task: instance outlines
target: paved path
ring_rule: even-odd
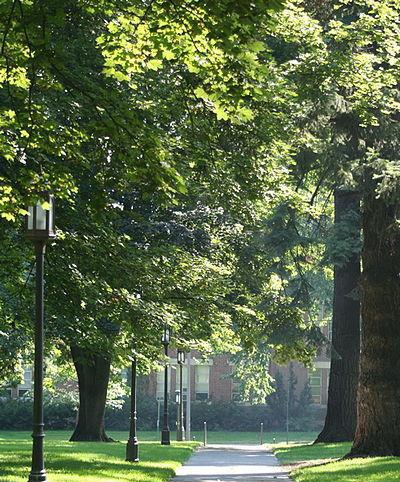
[[[176,477],[172,479],[172,482],[269,482],[273,481],[278,482],[291,482],[287,472],[284,467],[280,466],[275,456],[261,447],[256,445],[210,445],[205,448],[202,448],[194,454],[185,465],[178,469]]]

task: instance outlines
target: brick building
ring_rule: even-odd
[[[216,356],[208,360],[203,360],[199,353],[192,352],[190,373],[192,401],[220,400],[227,401],[239,399],[239,386],[232,377],[233,366],[228,355]],[[306,368],[303,364],[294,361],[290,364],[297,380],[296,395],[300,394],[308,380],[310,384],[314,403],[318,405],[327,405],[330,361],[326,350],[321,350],[315,360],[312,368]],[[163,399],[164,387],[164,370],[151,374],[142,381],[142,386],[147,394],[158,399]],[[179,386],[179,366],[176,359],[176,352],[171,351],[168,373],[168,388],[171,399]],[[279,370],[282,376],[286,387],[290,365],[281,366],[272,362],[268,370],[274,378]],[[187,364],[183,368],[183,395],[186,400],[187,386]]]
[[[235,401],[240,398],[239,387],[232,377],[233,366],[228,355],[216,356],[209,360],[203,360],[200,353],[192,352],[191,371],[191,400],[196,401],[214,400]],[[288,385],[289,365],[291,366],[297,381],[294,395],[299,396],[308,380],[310,386],[314,405],[327,406],[330,365],[330,348],[324,346],[318,352],[311,367],[306,367],[295,360],[289,364],[282,366],[272,362],[268,368],[271,376],[275,378],[278,372],[282,375],[284,386]],[[164,371],[149,374],[144,383],[147,394],[161,400],[163,396],[164,388]],[[179,387],[179,371],[176,357],[176,353],[173,349],[170,353],[170,364],[168,381],[170,398]],[[321,331],[328,341],[331,341],[332,331],[331,319],[325,317],[324,303],[322,304],[319,322]],[[184,399],[186,399],[185,392],[187,392],[187,365],[183,370],[183,385]]]
[[[17,399],[22,397],[33,389],[33,368],[29,366],[24,368],[23,378],[22,382],[18,385],[14,387],[7,387],[2,389],[0,393],[1,397]]]
[[[192,401],[222,400],[227,401],[239,399],[239,384],[232,379],[233,365],[228,355],[216,356],[208,360],[204,360],[200,353],[193,351],[191,358],[191,387]],[[291,365],[297,381],[296,389],[296,396],[300,395],[308,379],[310,384],[314,404],[323,406],[327,404],[330,362],[330,355],[328,349],[322,348],[313,362],[313,368],[307,368],[299,362],[293,361]],[[141,379],[141,388],[149,395],[157,399],[163,399],[164,389],[164,369]],[[32,389],[33,369],[27,366],[24,370],[24,381],[15,388],[6,388],[0,395],[10,398],[16,398],[21,397]],[[179,368],[176,357],[176,351],[170,350],[169,385],[169,398],[173,399],[175,390],[179,388]],[[281,366],[271,362],[269,372],[274,379],[279,371],[282,375],[286,387],[289,370],[289,365]],[[183,396],[186,401],[187,385],[187,364],[183,368]],[[330,337],[329,325],[321,329],[329,339]]]
[[[201,354],[192,351],[190,373],[191,388],[192,400],[196,401],[219,400],[231,400],[237,390],[237,385],[232,379],[232,366],[227,355],[217,356],[207,360],[202,359]],[[142,380],[142,386],[147,394],[161,400],[164,393],[164,370],[150,374]],[[168,387],[170,398],[179,387],[179,366],[176,359],[176,353],[173,349],[170,353],[170,365],[168,371]],[[185,400],[188,386],[188,365],[183,366],[183,395]]]

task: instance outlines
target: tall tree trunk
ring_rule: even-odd
[[[364,237],[362,287],[362,342],[358,399],[358,421],[354,443],[349,456],[400,456],[400,282],[400,230],[399,225],[400,205],[388,205],[382,200],[369,195],[364,201],[363,228]]]
[[[71,353],[78,377],[79,391],[79,408],[77,425],[69,441],[103,441],[108,442],[113,440],[105,434],[104,419],[107,391],[109,381],[110,369],[110,358],[99,355],[87,355],[86,350],[78,347],[71,347]]]
[[[354,439],[357,421],[357,393],[359,369],[360,339],[360,300],[357,292],[360,281],[360,256],[359,252],[353,252],[345,263],[334,265],[334,290],[332,336],[333,354],[331,358],[327,411],[324,428],[314,443],[324,443],[350,441]],[[356,249],[360,239],[360,228],[357,218],[360,209],[359,194],[353,191],[336,190],[334,198],[335,210],[335,224],[339,229],[339,236],[342,237],[339,223],[356,223],[350,230],[344,229],[347,239],[339,239],[341,241],[352,243]]]

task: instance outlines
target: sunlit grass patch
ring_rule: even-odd
[[[400,479],[400,459],[391,457],[384,457],[382,458],[372,458],[345,460],[323,465],[301,469],[294,472],[293,477],[296,482],[390,482],[398,482]]]
[[[337,459],[342,457],[349,451],[351,444],[349,443],[333,443],[331,444],[301,445],[284,446],[280,445],[275,451],[275,453],[279,459],[284,464],[291,464],[314,460]]]
[[[192,442],[186,442],[174,443],[170,446],[162,446],[157,442],[145,441],[140,443],[140,452],[141,462],[134,464],[125,461],[125,442],[106,443],[86,442],[72,443],[68,441],[68,432],[62,432],[52,433],[48,432],[45,443],[46,465],[48,477],[51,482],[144,482],[163,482],[169,480],[176,470],[190,455],[197,444]],[[30,469],[31,451],[32,441],[26,432],[2,432],[0,439],[0,482],[26,482]]]
[[[304,463],[315,463],[320,465],[308,466],[294,470],[291,476],[295,482],[398,482],[400,479],[400,459],[391,457],[336,460],[342,458],[349,450],[352,444],[348,443],[333,443],[334,444],[298,445],[282,447],[277,448],[275,452],[281,463],[294,465]]]

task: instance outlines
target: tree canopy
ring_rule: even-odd
[[[386,339],[385,350],[395,359],[398,339],[389,340],[397,314],[399,170],[398,149],[399,93],[399,5],[391,0],[337,1],[224,0],[220,1],[121,0],[94,2],[7,0],[0,4],[0,246],[6,255],[0,259],[0,359],[3,376],[8,376],[26,350],[31,331],[32,256],[22,238],[22,219],[28,203],[40,200],[44,190],[53,192],[58,202],[58,238],[48,249],[47,306],[47,337],[67,354],[70,346],[78,344],[90,354],[105,353],[117,363],[126,363],[134,342],[144,366],[151,367],[159,358],[159,334],[165,323],[173,328],[176,347],[231,352],[236,358],[237,376],[243,380],[244,398],[260,402],[271,389],[265,367],[272,358],[281,361],[297,359],[309,364],[318,346],[328,342],[316,325],[321,304],[331,311],[333,265],[340,266],[361,249],[357,222],[352,217],[333,227],[333,191],[343,189],[359,192],[362,199],[363,255],[362,305],[365,330],[361,375],[363,403],[372,406],[370,381],[382,373],[383,364],[376,363],[378,340]],[[363,454],[400,453],[400,440],[393,447],[364,445],[377,434],[361,417],[355,449]],[[382,376],[391,401],[395,389],[387,376]],[[375,340],[379,312],[386,322]],[[379,265],[386,266],[387,279],[378,273]],[[255,374],[264,376],[258,384]]]

